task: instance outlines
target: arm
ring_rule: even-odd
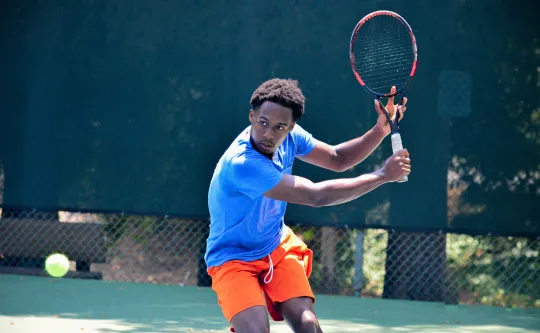
[[[319,141],[314,149],[308,155],[298,158],[303,161],[312,164],[338,172],[343,172],[355,166],[367,158],[380,144],[386,136],[378,127],[374,127],[362,136],[340,144],[335,147]]]
[[[380,144],[386,136],[390,134],[390,125],[380,104],[375,100],[375,108],[378,114],[377,124],[361,137],[342,143],[336,146],[332,146],[322,142],[318,142],[315,148],[308,154],[299,158],[305,162],[338,172],[343,172],[355,166],[367,158]],[[394,96],[388,99],[387,107],[391,120],[395,119],[396,110],[400,110],[400,121],[403,117],[403,114],[406,110],[407,97],[404,98],[402,105],[394,105]],[[390,92],[395,94],[395,87],[393,87]]]
[[[385,183],[396,181],[404,175],[410,174],[410,160],[407,150],[402,150],[392,155],[385,163],[383,167],[378,171],[353,178],[349,178],[337,179],[314,183],[307,179],[297,176],[285,175],[277,185],[265,193],[265,196],[278,200],[315,207],[337,205],[351,201],[371,191]]]
[[[287,202],[315,207],[330,206],[345,203],[353,200],[373,190],[386,182],[382,174],[377,172],[346,179],[337,179],[314,183],[307,179],[297,176],[285,175],[279,184],[269,191],[265,193],[265,196],[278,200]]]

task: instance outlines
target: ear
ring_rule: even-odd
[[[252,122],[254,115],[255,117],[255,112],[252,108],[249,113],[249,121]]]

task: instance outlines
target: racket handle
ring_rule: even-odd
[[[391,136],[391,140],[393,153],[403,149],[402,141],[401,139],[401,135],[398,133],[393,133]],[[398,182],[406,182],[408,181],[408,177],[406,176],[404,176],[397,181]]]

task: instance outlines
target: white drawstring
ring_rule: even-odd
[[[271,281],[273,277],[273,263],[272,259],[270,255],[268,255],[270,264],[269,270],[264,279],[264,282],[267,283],[271,282]],[[270,276],[270,279],[267,281],[268,276]]]
[[[269,283],[270,283],[273,277],[273,263],[272,259],[270,255],[268,255],[270,267],[268,272],[264,278],[264,282],[268,284]],[[289,233],[290,229],[286,226],[284,226],[284,232],[283,232],[281,237],[281,241],[283,241]],[[267,280],[268,278],[268,282]]]

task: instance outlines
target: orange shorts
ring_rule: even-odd
[[[219,304],[229,324],[235,315],[244,310],[254,306],[266,306],[272,319],[280,322],[284,319],[276,308],[276,303],[283,302],[292,298],[306,296],[315,299],[308,280],[312,270],[312,252],[303,241],[298,238],[290,229],[288,234],[279,246],[267,257],[257,260],[248,262],[237,260],[230,261],[220,266],[209,267],[208,272],[212,279],[212,289],[216,292]],[[270,262],[274,263],[271,271]]]

